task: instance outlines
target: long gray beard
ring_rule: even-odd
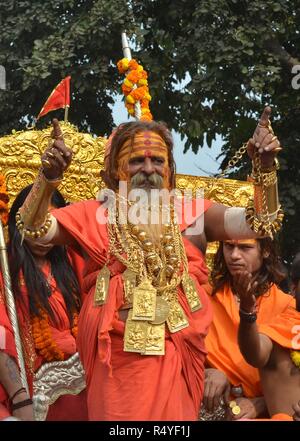
[[[154,173],[148,176],[142,172],[139,172],[131,178],[130,185],[130,189],[136,190],[140,189],[146,191],[148,198],[148,205],[147,209],[148,215],[144,223],[140,223],[141,228],[146,232],[150,240],[157,245],[161,242],[162,227],[163,223],[167,223],[162,215],[161,208],[159,205],[159,201],[158,199],[154,205],[151,201],[151,190],[161,190],[163,187],[163,178],[156,173]],[[153,224],[153,218],[155,221]]]

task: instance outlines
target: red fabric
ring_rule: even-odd
[[[208,335],[205,342],[208,352],[208,364],[212,367],[218,369],[226,374],[231,384],[236,385],[242,384],[246,397],[254,397],[261,396],[262,394],[258,370],[248,364],[244,359],[239,349],[237,340],[239,321],[238,307],[230,288],[227,284],[223,290],[210,297],[213,308],[213,321],[210,327]],[[274,325],[272,328],[274,331],[275,323],[281,323],[281,314],[293,307],[295,303],[293,297],[284,293],[277,287],[274,284],[267,293],[258,299],[258,317],[257,321],[259,328],[259,332],[271,332],[271,328],[267,325],[274,321]]]
[[[61,81],[52,92],[42,108],[37,118],[38,119],[45,115],[49,112],[60,108],[64,108],[70,105],[70,81],[71,77],[69,76]]]
[[[197,312],[191,313],[183,292],[178,289],[178,298],[189,320],[190,327],[173,334],[166,333],[166,356],[144,356],[123,351],[123,340],[125,324],[118,318],[118,310],[123,304],[123,288],[122,273],[125,267],[116,260],[111,260],[109,266],[111,277],[107,303],[101,307],[95,307],[93,300],[97,274],[106,262],[108,239],[106,225],[98,221],[103,218],[103,209],[98,201],[87,201],[72,205],[52,212],[59,222],[79,243],[88,256],[84,272],[85,290],[88,294],[79,317],[78,349],[86,372],[89,420],[197,420],[203,392],[205,351],[204,339],[211,321],[211,312],[210,303],[202,286],[207,282],[207,270],[203,257],[197,248],[184,238],[184,242],[189,262],[189,272],[195,281],[203,307]],[[205,211],[211,204],[208,200],[202,205]],[[188,224],[183,224],[182,229],[186,228]]]
[[[52,278],[50,282],[52,289],[52,294],[49,299],[50,304],[57,321],[54,325],[50,319],[50,328],[52,336],[59,348],[64,352],[66,359],[76,352],[76,343],[70,329],[70,324],[64,300],[56,285],[56,281]],[[68,395],[57,400],[51,407],[51,411],[49,415],[58,420],[70,420],[72,414],[75,420],[87,420],[86,397],[86,392],[84,391],[76,396]],[[2,350],[17,360],[17,356],[14,341],[13,332],[4,303],[4,298],[2,294],[2,302],[0,298],[0,329],[5,329],[5,346]],[[24,301],[24,305],[17,304],[17,311],[19,323],[19,327],[21,331],[27,328],[28,323],[30,323],[28,299],[28,295],[25,285],[23,285],[22,292]],[[0,403],[8,410],[7,393],[0,384]],[[35,372],[45,361],[42,357],[36,354],[34,368]],[[32,378],[28,375],[29,388],[32,390]],[[49,275],[49,267],[43,269],[46,277]],[[66,403],[63,407],[61,403]]]

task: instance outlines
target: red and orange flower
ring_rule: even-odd
[[[117,63],[118,71],[122,74],[127,72],[126,77],[122,85],[122,91],[125,97],[125,105],[129,114],[134,116],[135,110],[135,104],[139,102],[141,106],[141,120],[152,120],[153,118],[149,108],[149,103],[151,99],[151,96],[149,92],[148,83],[147,79],[148,75],[141,65],[134,59],[123,58]]]

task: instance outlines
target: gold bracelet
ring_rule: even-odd
[[[38,228],[29,228],[24,227],[24,223],[22,220],[22,216],[19,210],[16,215],[16,225],[20,233],[22,238],[26,237],[30,239],[35,239],[40,238],[46,235],[50,228],[52,223],[51,217],[50,213],[47,213],[43,225]]]
[[[276,233],[281,229],[284,216],[283,210],[280,207],[277,211],[277,216],[275,220],[267,222],[265,220],[259,219],[255,211],[254,205],[252,204],[246,208],[246,221],[250,227],[254,232],[260,236],[270,236],[272,239]]]

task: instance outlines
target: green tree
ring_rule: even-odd
[[[126,27],[132,32],[132,13],[125,0],[100,0],[96,1],[84,0],[53,0],[46,2],[41,0],[25,1],[10,1],[0,1],[0,24],[1,28],[0,45],[0,64],[6,68],[7,90],[0,92],[0,105],[1,111],[0,134],[9,133],[13,128],[18,129],[22,128],[36,116],[53,89],[65,76],[71,75],[72,105],[70,111],[70,120],[82,129],[102,134],[109,133],[112,127],[112,118],[110,106],[114,101],[113,95],[118,90],[120,79],[115,64],[121,54],[120,30]],[[40,126],[49,121],[52,116],[62,116],[62,110],[42,119]]]

